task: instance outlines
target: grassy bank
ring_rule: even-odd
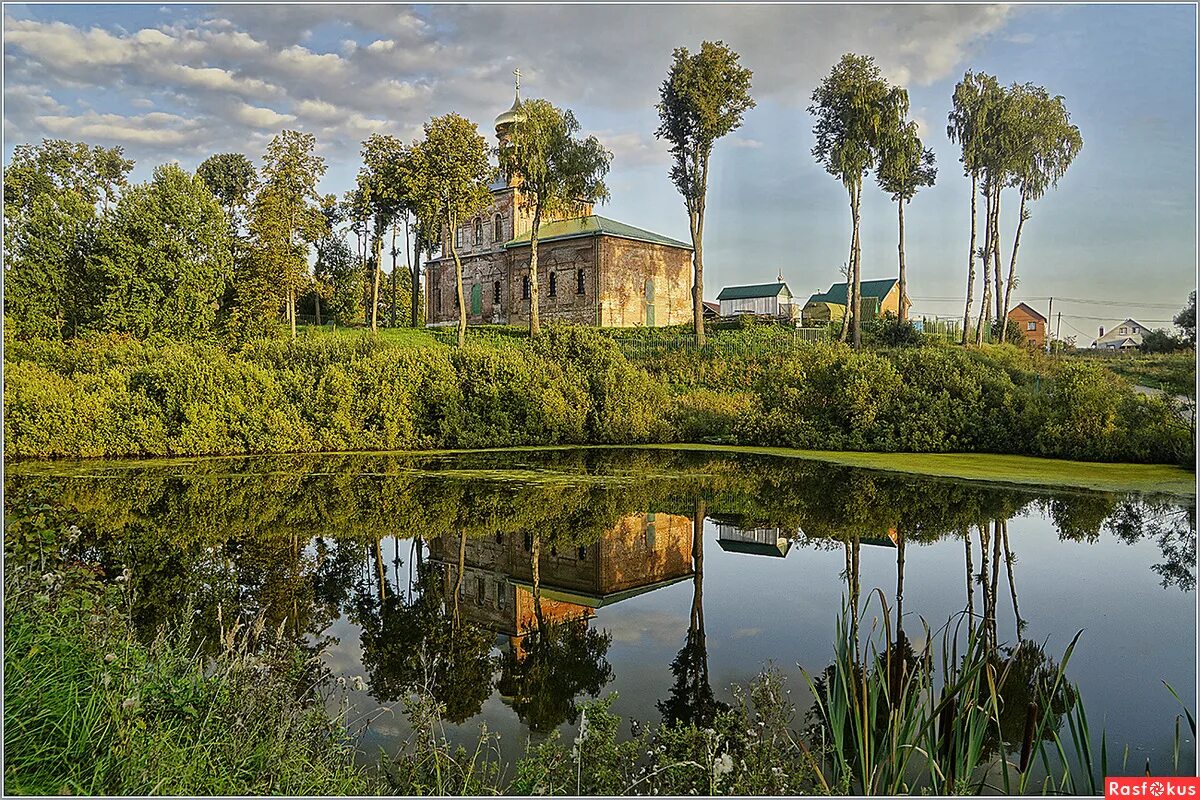
[[[359,332],[314,334],[293,342],[263,341],[233,352],[213,343],[147,342],[108,338],[5,343],[5,444],[7,457],[117,457],[690,442],[828,451],[1009,454],[1089,461],[1191,464],[1195,455],[1191,426],[1169,398],[1144,396],[1102,366],[1078,360],[1057,360],[1010,345],[974,349],[929,345],[856,352],[841,344],[794,342],[771,329],[723,331],[706,348],[647,348],[631,359],[617,334],[568,326],[550,328],[533,342],[510,329],[474,333],[464,349],[450,347],[441,332],[393,331],[378,337]]]

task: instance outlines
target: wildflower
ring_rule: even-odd
[[[717,777],[730,773],[733,769],[733,759],[729,753],[723,753],[719,758],[714,761],[713,770],[714,776]]]
[[[72,524],[67,530],[69,543],[73,543],[77,541],[82,533],[81,529],[76,525]]]
[[[109,652],[111,653],[106,654],[104,658],[105,662],[109,664],[114,663],[117,659],[117,654]]]
[[[110,685],[111,681],[111,676],[106,672],[102,674],[101,679],[102,685],[106,688]]]
[[[336,682],[340,688],[345,689],[347,685],[346,677],[342,676],[339,676]]]
[[[365,688],[365,683],[362,677],[357,675],[353,677],[351,684],[354,691],[363,691]]]
[[[122,702],[121,706],[122,710],[132,710],[137,708],[138,704],[138,699],[135,697],[128,697]]]
[[[53,585],[56,581],[56,576],[51,572],[47,572],[42,575],[42,581],[45,585],[49,586]]]

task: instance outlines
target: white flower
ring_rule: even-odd
[[[337,683],[340,688],[346,688],[347,684],[346,678],[343,676],[339,676],[337,679]]]
[[[730,773],[733,769],[733,759],[729,753],[723,753],[720,757],[714,761],[713,770],[714,776],[718,777]]]
[[[363,691],[365,687],[365,683],[362,677],[357,675],[353,677],[351,684],[352,688],[356,691]]]

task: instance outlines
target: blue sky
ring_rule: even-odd
[[[967,68],[992,72],[1004,83],[1032,81],[1064,97],[1086,145],[1058,188],[1033,205],[1022,238],[1016,295],[1045,312],[1048,296],[1064,314],[1062,332],[1084,339],[1128,314],[1154,327],[1166,322],[1196,283],[1196,9],[1195,5],[673,6],[424,6],[5,5],[5,159],[16,143],[54,136],[122,146],[138,163],[134,178],[145,179],[156,164],[175,159],[190,169],[214,152],[241,151],[258,160],[269,137],[285,126],[315,133],[329,168],[321,189],[341,194],[353,182],[359,143],[374,131],[414,138],[428,117],[453,110],[465,114],[490,135],[492,118],[512,102],[512,68],[522,68],[524,93],[567,107],[614,152],[610,202],[599,213],[686,240],[686,215],[669,179],[666,149],[655,138],[657,89],[675,46],[723,38],[753,71],[757,108],[716,148],[705,243],[707,296],[715,296],[722,285],[770,280],[781,270],[798,296],[826,288],[835,281],[848,246],[849,218],[843,187],[814,163],[808,99],[814,85],[844,51],[874,55],[889,78],[909,88],[912,110],[939,162],[938,184],[920,193],[906,210],[910,289],[916,313],[957,315],[964,291],[970,190],[944,129],[952,89]],[[891,276],[896,270],[896,207],[873,186],[864,196],[864,278]],[[1016,194],[1005,205],[1005,258],[1016,223]]]

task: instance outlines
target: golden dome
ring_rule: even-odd
[[[520,106],[521,100],[518,89],[513,105],[507,110],[498,115],[495,120],[495,126],[497,130],[513,123],[520,117]]]

